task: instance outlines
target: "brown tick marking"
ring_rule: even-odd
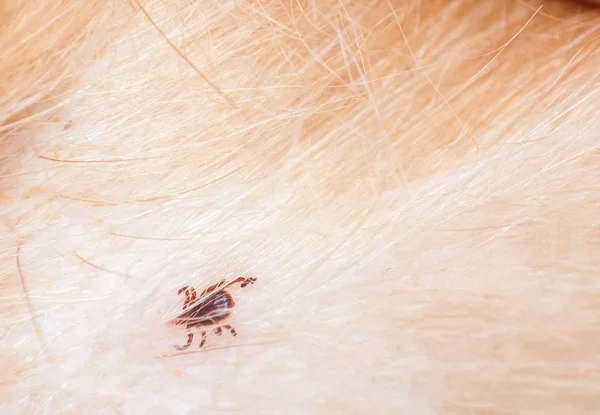
[[[196,327],[204,327],[218,324],[230,316],[232,309],[235,305],[233,298],[229,292],[225,291],[226,288],[237,283],[241,283],[242,288],[250,284],[254,284],[257,278],[249,278],[240,277],[228,283],[224,280],[205,289],[197,299],[196,289],[186,286],[178,290],[178,294],[185,293],[186,298],[183,305],[184,312],[169,323],[173,326],[185,326],[188,332],[188,336],[187,343],[183,346],[174,345],[176,349],[181,351],[189,348],[193,341],[194,334],[189,330]],[[227,330],[234,336],[238,335],[231,325],[226,324],[221,326],[216,327],[213,331],[218,335],[222,335],[222,328]],[[202,338],[199,347],[203,347],[206,341],[206,331],[201,332]]]

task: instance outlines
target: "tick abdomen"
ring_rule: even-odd
[[[190,306],[188,310],[180,315],[177,319],[180,324],[186,324],[189,329],[189,327],[206,326],[216,324],[230,315],[232,309],[235,304],[233,300],[229,294],[223,291],[219,291],[213,295]]]

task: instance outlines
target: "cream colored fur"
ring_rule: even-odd
[[[2,263],[0,414],[243,414],[580,415],[600,412],[600,10],[579,3],[529,0],[383,1],[113,1],[2,2],[0,8],[0,88]],[[166,324],[181,311],[180,286],[203,287],[242,275],[259,278],[254,286],[230,288],[236,304],[228,321],[239,336],[208,334],[206,346],[198,349],[199,333],[187,354],[172,347],[186,342],[186,331]]]

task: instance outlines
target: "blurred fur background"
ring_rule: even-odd
[[[600,158],[600,11],[593,6],[571,1],[246,1],[114,1],[1,2],[0,9],[0,142],[2,154],[2,276],[0,313],[3,413],[234,413],[545,414],[591,414],[600,412]],[[235,340],[212,339],[213,351],[175,357],[172,346],[186,337],[163,326],[181,308],[175,290],[186,283],[201,287],[240,272],[260,277],[252,291],[242,293],[232,317],[240,334]]]

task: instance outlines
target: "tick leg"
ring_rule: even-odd
[[[233,336],[237,336],[237,333],[233,327],[229,325],[223,325],[222,327],[225,329],[230,331],[230,332]]]
[[[195,301],[197,296],[196,291],[194,288],[190,288],[189,291],[190,295],[188,303],[188,307],[189,305],[189,304],[194,302]]]
[[[206,332],[202,332],[201,335],[202,333],[202,339],[200,343],[199,347],[202,348],[206,341]]]
[[[179,295],[184,289],[185,291],[186,299],[183,306],[183,310],[187,309],[188,308],[190,304],[194,302],[196,298],[196,290],[193,288],[185,287],[179,290]]]
[[[214,330],[215,334],[220,335],[222,335],[222,331],[221,327],[218,327]]]
[[[254,283],[256,280],[256,278],[247,278],[246,280],[245,278],[241,285],[242,288],[245,287],[250,284],[254,284]]]
[[[223,287],[222,286],[223,289],[232,285],[239,283],[241,283],[241,287],[245,287],[250,284],[254,284],[256,280],[256,278],[251,278],[239,277],[234,280],[228,283]]]
[[[188,286],[184,286],[178,290],[178,295],[179,295],[184,292],[185,292],[186,299],[184,302],[183,309],[185,310],[187,307],[190,301],[190,294],[189,290],[190,290]]]
[[[193,340],[193,333],[188,333],[188,338],[187,342],[184,346],[180,346],[176,345],[174,346],[177,350],[181,351],[185,350],[189,348]]]

